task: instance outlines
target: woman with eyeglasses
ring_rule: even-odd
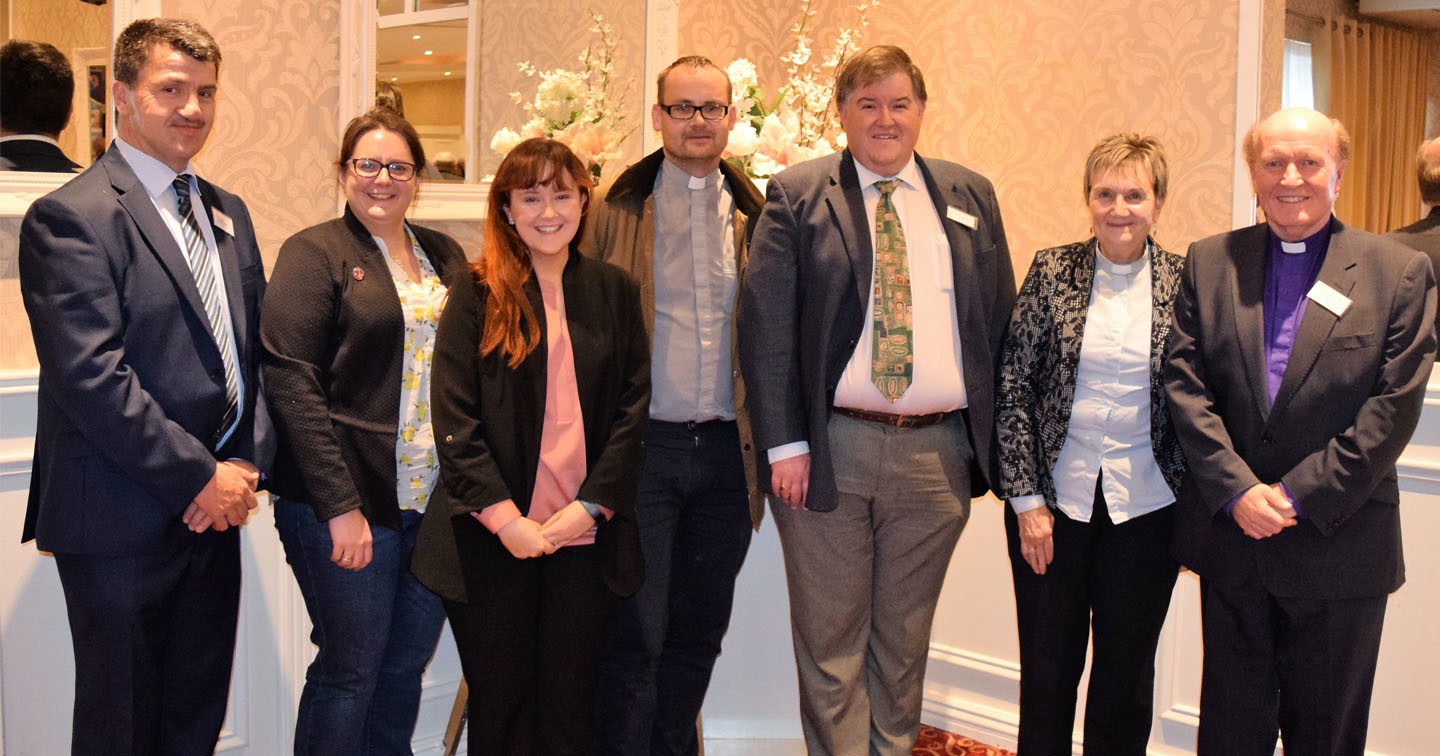
[[[489,196],[483,251],[469,276],[457,278],[437,336],[433,396],[442,481],[421,528],[414,561],[416,575],[443,597],[469,688],[469,754],[593,754],[592,707],[601,646],[616,597],[633,594],[643,577],[634,506],[649,399],[650,354],[637,285],[621,268],[583,256],[577,251],[591,186],[588,170],[563,143],[533,138],[516,146],[499,166]]]
[[[343,216],[298,232],[283,244],[276,262],[261,320],[265,389],[278,437],[276,473],[271,485],[277,529],[306,604],[319,652],[308,670],[296,720],[296,756],[408,754],[419,705],[422,676],[445,620],[440,600],[417,581],[408,568],[419,525],[439,474],[429,406],[431,359],[438,322],[447,297],[447,277],[465,271],[465,253],[449,235],[405,222],[425,157],[415,128],[396,113],[379,107],[351,121],[342,139],[338,180],[347,201]]]

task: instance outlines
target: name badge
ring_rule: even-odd
[[[1342,316],[1353,303],[1350,299],[1322,281],[1317,280],[1308,293],[1307,297],[1331,312],[1338,318]]]
[[[211,208],[210,211],[214,225],[228,234],[233,237],[235,237],[233,220],[226,214],[217,209]]]
[[[978,218],[953,206],[947,206],[946,217],[951,220],[967,227],[973,230],[977,228]]]

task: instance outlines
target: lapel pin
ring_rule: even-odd
[[[361,267],[355,266],[357,267],[352,268],[351,274],[356,281],[362,281],[365,277],[365,271]]]

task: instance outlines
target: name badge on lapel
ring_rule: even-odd
[[[1322,281],[1317,280],[1308,293],[1307,297],[1331,312],[1338,318],[1342,316],[1353,303],[1350,299]]]
[[[947,206],[946,217],[951,220],[967,227],[974,231],[977,227],[978,219],[973,215],[963,211],[953,206]]]
[[[214,225],[231,236],[235,237],[233,220],[226,214],[217,209],[211,208],[210,211]]]

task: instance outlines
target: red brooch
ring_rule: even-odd
[[[365,272],[362,268],[357,266],[353,268],[351,272],[353,277],[357,281],[363,281],[365,276]]]

